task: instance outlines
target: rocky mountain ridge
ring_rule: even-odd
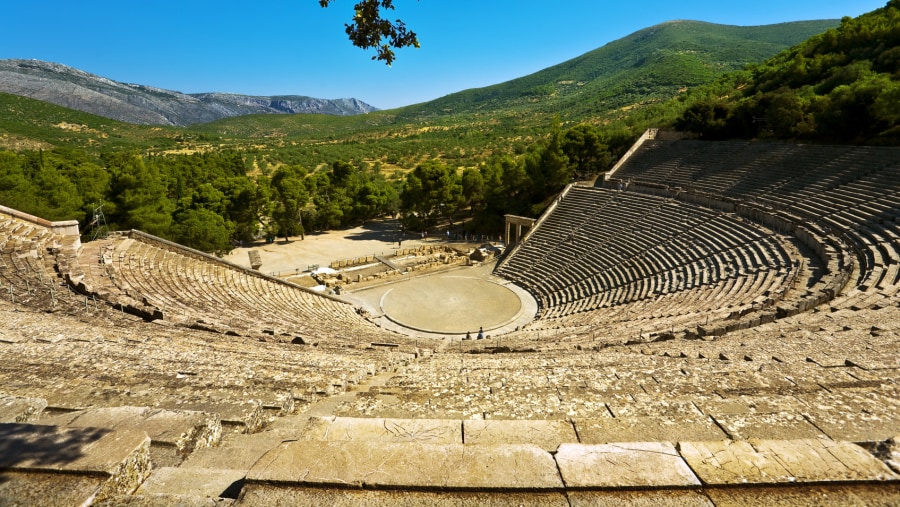
[[[0,91],[45,101],[69,108],[129,123],[152,125],[172,125],[181,126],[209,122],[222,118],[253,114],[283,114],[310,113],[346,116],[371,112],[378,109],[355,98],[329,100],[296,95],[266,97],[214,92],[190,94],[143,85],[122,83],[61,64],[36,60],[0,59]]]

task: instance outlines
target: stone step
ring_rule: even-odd
[[[262,456],[288,439],[296,439],[296,437],[287,437],[283,435],[271,435],[267,432],[254,434],[226,434],[218,446],[198,449],[183,461],[179,468],[190,468],[233,469],[242,470],[246,473]]]
[[[360,440],[340,441],[322,441],[308,440],[283,443],[262,457],[247,474],[245,488],[251,485],[279,484],[304,487],[357,487],[451,490],[498,490],[561,491],[563,486],[551,454],[533,445],[483,445],[372,442]]]
[[[124,406],[90,409],[60,414],[42,419],[36,423],[71,428],[85,428],[90,427],[116,430],[131,429],[145,432],[151,439],[152,461],[156,467],[176,465],[195,450],[215,445],[220,441],[222,433],[222,425],[218,414],[207,412],[162,409],[143,407]]]
[[[424,491],[328,488],[286,488],[275,485],[255,485],[251,488],[246,488],[234,505],[242,507],[259,506],[292,506],[296,505],[342,507],[456,507],[473,506],[510,507],[532,506],[551,507],[569,507],[581,505],[622,505],[618,504],[596,502],[570,503],[565,492],[558,491],[544,492],[505,491],[501,492],[465,491]],[[649,502],[635,505],[661,505]],[[667,505],[686,505],[682,503],[671,503]]]
[[[246,473],[245,470],[185,468],[175,467],[165,467],[158,469],[154,469],[152,474],[140,487],[134,494],[143,496],[166,495],[213,498],[236,498],[242,487]]]
[[[446,504],[498,501],[505,494],[524,503],[544,502],[550,506],[574,494],[583,496],[587,502],[614,502],[619,497],[635,496],[632,500],[712,505],[707,489],[726,488],[723,498],[749,499],[756,487],[800,486],[844,499],[875,498],[900,499],[900,477],[883,462],[859,445],[826,439],[652,442],[580,443],[571,423],[564,421],[484,421],[327,418],[311,418],[305,430],[293,440],[283,442],[260,458],[247,474],[238,506],[272,502],[321,503],[385,505],[398,501],[412,505],[429,503]],[[771,498],[788,498],[776,491]],[[751,486],[745,492],[734,489]]]
[[[563,420],[473,420],[429,419],[356,418],[344,417],[314,417],[309,419],[309,425],[298,438],[309,440],[338,441],[357,440],[388,442],[414,442],[448,444],[454,443],[479,444],[528,444],[535,445],[549,452],[555,451],[561,443],[579,441],[571,422]]]
[[[682,456],[705,484],[722,486],[740,484],[775,485],[780,484],[861,481],[867,482],[896,481],[900,479],[887,465],[856,444],[822,439],[804,439],[800,440],[771,440],[684,442],[680,444],[679,449]]]
[[[90,507],[170,507],[174,506],[181,507],[228,507],[235,504],[235,499],[217,498],[201,496],[162,494],[155,494],[151,495],[139,495],[119,496],[111,497],[102,501],[93,503]]]
[[[268,423],[262,402],[255,400],[247,400],[238,402],[219,401],[213,402],[186,402],[180,403],[176,406],[162,406],[172,410],[187,410],[219,414],[223,427],[228,431],[243,433],[254,433],[263,428]]]
[[[431,443],[500,444],[532,444],[553,453],[561,443],[597,444],[622,441],[683,441],[727,439],[728,435],[707,416],[678,413],[678,417],[664,416],[627,416],[546,420],[475,419],[471,420],[328,417],[312,417],[300,426],[295,425],[293,434],[286,431],[281,432],[285,440],[297,439],[337,441],[342,440],[365,440],[391,442],[417,441]]]
[[[406,419],[331,417],[311,417],[302,432],[297,438],[305,440],[340,441],[359,440],[373,442],[395,443],[414,442],[441,444],[463,443],[462,434],[462,421],[447,419]]]
[[[11,423],[16,422],[20,423],[31,422],[39,418],[41,413],[47,406],[46,400],[39,398],[31,398],[7,395],[0,392],[0,423]]]
[[[113,430],[100,428],[65,428],[54,426],[12,423],[1,423],[0,428],[0,505],[87,505],[91,502],[113,496],[132,493],[148,476],[151,466],[149,450],[151,440],[144,431],[132,429]]]

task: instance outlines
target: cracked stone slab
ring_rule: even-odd
[[[584,444],[598,444],[614,442],[641,442],[646,441],[667,442],[686,440],[694,441],[726,439],[727,435],[709,417],[693,415],[682,417],[640,416],[605,418],[575,419],[574,423],[580,442]]]
[[[804,405],[794,395],[766,395],[764,396],[739,396],[716,400],[703,400],[696,403],[699,409],[705,414],[710,415],[717,419],[721,415],[729,416],[734,415],[759,414],[767,414],[781,412],[797,412],[799,407]]]
[[[658,417],[666,417],[675,419],[684,418],[694,418],[703,415],[692,401],[668,401],[665,397],[661,398],[643,394],[634,397],[632,402],[615,401],[609,403],[609,408],[615,417],[639,417],[643,416]]]
[[[563,444],[559,448],[555,457],[566,488],[672,487],[700,486],[700,481],[677,451],[674,444],[666,442],[632,442],[626,443],[593,445],[573,444]]]
[[[153,470],[153,471],[135,493],[137,495],[154,495],[158,494],[209,497],[221,497],[238,483],[244,479],[246,471],[236,470],[184,468],[165,467]]]
[[[178,468],[197,468],[230,469],[242,470],[246,473],[262,456],[288,439],[282,435],[271,435],[267,433],[247,434],[234,434],[226,435],[218,446],[205,448],[196,450],[180,464]]]
[[[178,454],[187,454],[198,448],[210,447],[220,441],[222,430],[218,414],[203,412],[125,406],[100,408],[61,414],[41,420],[40,424],[85,428],[92,427],[115,429],[131,428],[145,431],[151,439],[153,445],[161,445],[173,447]]]
[[[728,434],[731,439],[738,440],[758,439],[762,438],[784,440],[812,438],[826,438],[825,434],[810,423],[800,413],[780,412],[772,413],[715,415],[714,419]]]
[[[64,428],[52,426],[25,424],[0,424],[0,439],[3,443],[4,452],[0,454],[0,468],[77,472],[110,473],[124,460],[134,452],[149,444],[149,439],[144,431],[126,430],[115,431],[99,428]]]
[[[19,505],[23,506],[76,505],[96,505],[91,503],[97,491],[105,481],[104,477],[91,475],[5,471],[0,474],[0,505],[9,506]]]
[[[873,391],[861,393],[846,390],[800,397],[808,406],[802,409],[803,414],[815,425],[832,439],[859,442],[875,442],[882,441],[900,433],[900,419],[897,415],[899,408],[896,400]]]
[[[367,442],[358,440],[333,442],[304,440],[284,443],[263,456],[247,474],[247,482],[275,482],[293,486],[388,487],[398,488],[475,490],[480,489],[525,489],[537,491],[562,489],[562,483],[552,456],[535,445],[477,445]]]
[[[311,440],[334,441],[344,441],[355,440],[389,442],[415,442],[441,444],[463,443],[461,421],[449,419],[406,419],[372,418],[331,417],[327,418],[310,418],[310,425],[301,438]]]
[[[569,507],[713,507],[714,505],[707,495],[701,492],[692,490],[672,489],[650,489],[646,490],[617,490],[587,491],[571,490],[566,493],[569,500]]]
[[[425,491],[341,489],[335,488],[286,488],[268,484],[249,484],[244,487],[236,506],[269,506],[318,505],[334,507],[356,507],[362,505],[370,507],[457,507],[468,506],[503,507],[520,507],[524,505],[538,507],[571,507],[564,492],[536,492],[446,491],[441,492]]]
[[[564,420],[465,420],[463,425],[466,444],[533,444],[547,451],[554,451],[563,443],[578,443],[578,438],[571,423]]]
[[[799,440],[761,440],[737,441],[680,442],[680,454],[705,484],[718,485],[848,481],[891,481],[900,479],[883,463],[856,444],[820,439],[803,439]]]

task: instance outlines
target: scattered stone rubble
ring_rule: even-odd
[[[362,287],[394,282],[399,276],[418,275],[448,269],[452,267],[470,264],[470,256],[450,246],[442,245],[425,245],[414,248],[400,248],[390,257],[370,256],[332,262],[331,267],[333,271],[313,273],[314,279],[321,285],[328,288],[355,290]]]

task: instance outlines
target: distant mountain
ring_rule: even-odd
[[[104,117],[135,124],[184,126],[212,121],[223,118],[252,114],[271,113],[275,114],[314,113],[344,116],[372,112],[378,109],[356,99],[320,99],[303,96],[284,96],[264,97],[222,93],[187,94],[143,85],[122,83],[60,64],[34,60],[13,60],[0,60],[0,91],[36,99]]]
[[[687,88],[711,82],[720,75],[766,59],[792,46],[838,25],[840,19],[795,22],[758,26],[736,26],[684,20],[671,21],[640,30],[575,58],[529,75],[487,87],[462,91],[426,103],[403,108],[401,115],[409,119],[416,116],[441,116],[449,114],[500,111],[559,114],[564,118],[577,119],[605,114],[617,109],[670,98]]]
[[[338,160],[375,160],[391,171],[412,167],[426,157],[439,157],[462,168],[478,164],[490,153],[518,152],[546,134],[557,115],[565,127],[584,122],[599,125],[609,125],[614,158],[630,145],[634,135],[651,126],[670,125],[684,108],[681,102],[668,102],[675,97],[691,98],[686,89],[696,90],[731,71],[757,63],[840,24],[839,19],[750,27],[739,27],[692,21],[672,21],[641,30],[573,59],[520,78],[484,88],[461,91],[430,102],[364,115],[345,116],[272,114],[224,117],[213,122],[195,115],[189,128],[153,129],[134,123],[107,122],[96,116],[60,107],[47,101],[0,92],[0,147],[78,147],[90,150],[139,148],[156,152],[179,149],[191,150],[214,139],[217,146],[265,146],[267,163],[287,163],[315,167]],[[94,76],[93,87],[113,87],[119,95],[114,105],[149,114],[145,110],[131,105],[130,101],[155,99],[152,88],[117,83]],[[210,93],[208,99],[231,111],[256,99]],[[157,90],[166,97],[177,96],[181,102],[200,108],[201,97]],[[82,93],[99,93],[77,82],[65,85]],[[153,121],[172,123],[165,114],[153,113]],[[17,60],[13,65],[38,66],[39,62]],[[73,81],[79,72],[60,66]],[[5,80],[2,64],[11,65],[0,60],[0,88]],[[297,140],[281,152],[283,139]],[[34,81],[42,75],[35,70]],[[70,107],[67,96],[62,105]],[[262,101],[271,104],[275,98]]]

